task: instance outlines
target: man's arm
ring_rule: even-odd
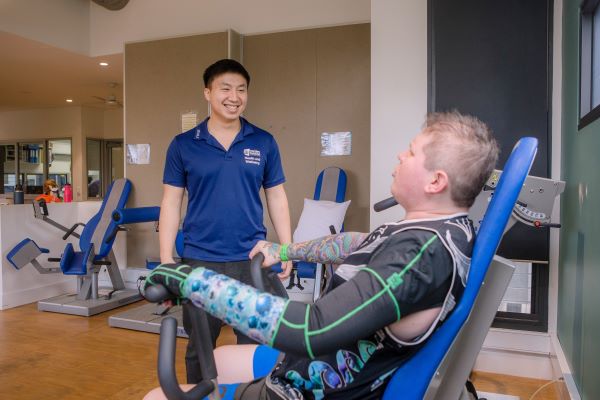
[[[351,232],[344,232],[339,234],[327,236],[304,242],[290,244],[287,248],[285,252],[289,260],[295,260],[319,263],[328,263],[338,264],[342,263],[345,258],[357,249],[367,236],[367,233]],[[281,249],[282,245],[275,243],[264,241],[259,241],[250,253],[250,259],[259,252],[262,252],[265,257],[264,266],[270,266],[281,261]]]
[[[173,250],[181,216],[181,205],[185,188],[164,184],[159,221],[159,231],[160,255],[161,263],[174,263],[173,256]]]
[[[264,190],[265,192],[268,212],[278,238],[281,243],[291,243],[291,225],[288,200],[282,183],[281,184]],[[280,279],[285,279],[291,274],[292,262],[282,264],[283,272],[279,274]]]

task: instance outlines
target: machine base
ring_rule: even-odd
[[[173,306],[165,315],[158,315],[162,307],[153,303],[148,303],[143,305],[109,317],[109,326],[114,327],[154,333],[159,333],[162,320],[167,317],[175,317],[178,323],[177,330],[177,336],[187,338],[188,336],[184,331],[182,319],[182,308],[179,306]]]
[[[122,306],[141,300],[142,298],[136,289],[124,289],[113,293],[110,299],[105,299],[110,290],[100,290],[98,299],[78,300],[76,294],[72,294],[62,295],[39,301],[38,306],[38,311],[44,311],[60,313],[83,316],[92,316]]]

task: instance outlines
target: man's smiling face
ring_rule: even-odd
[[[209,87],[204,89],[204,94],[211,107],[211,118],[215,118],[221,122],[229,122],[238,119],[246,108],[248,93],[248,86],[246,80],[242,75],[235,73],[225,73],[218,76],[211,82]]]

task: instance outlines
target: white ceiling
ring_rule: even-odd
[[[0,32],[0,93],[0,111],[37,108],[68,106],[67,98],[73,99],[72,105],[77,106],[110,107],[94,96],[106,98],[113,95],[121,102],[123,98],[123,53],[96,57],[91,57],[4,32]],[[109,62],[109,67],[102,67],[98,64],[102,61]]]

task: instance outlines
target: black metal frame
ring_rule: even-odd
[[[579,93],[579,117],[578,130],[582,129],[593,122],[600,117],[600,104],[592,109],[592,94],[593,81],[592,64],[594,49],[594,33],[593,16],[600,4],[600,0],[584,0],[580,7],[579,55],[579,76],[580,80]],[[582,116],[582,110],[585,103],[585,109],[591,109]]]
[[[531,313],[525,313],[507,312],[499,311],[496,315],[492,327],[509,329],[513,329],[542,332],[547,332],[548,328],[548,296],[549,274],[549,268],[548,264],[544,264],[532,263],[532,284]]]

